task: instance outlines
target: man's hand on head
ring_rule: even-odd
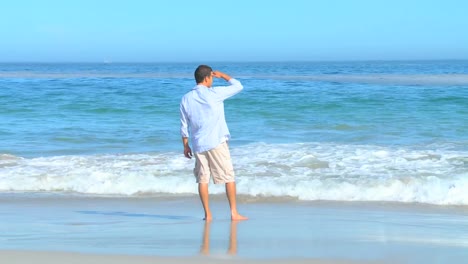
[[[213,71],[212,74],[212,76],[218,78],[222,78],[227,81],[228,81],[232,78],[230,76],[222,72],[218,71]]]

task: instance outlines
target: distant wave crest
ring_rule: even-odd
[[[247,79],[265,79],[291,81],[336,82],[339,83],[364,83],[385,84],[408,85],[468,85],[468,74],[333,74],[327,73],[325,74],[297,75],[272,75],[256,74],[235,76],[236,78]],[[59,79],[82,78],[164,78],[170,79],[193,78],[192,74],[186,73],[108,73],[82,72],[60,73],[47,73],[29,72],[0,72],[0,78],[13,78],[36,79]]]

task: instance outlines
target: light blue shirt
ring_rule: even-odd
[[[193,151],[196,153],[207,151],[214,148],[225,141],[230,139],[230,134],[226,123],[224,111],[224,100],[240,92],[243,88],[242,84],[237,80],[232,78],[229,80],[230,86],[221,86],[209,88],[202,85],[197,85],[189,92],[183,96],[180,105],[180,109],[181,133],[182,137],[189,137],[189,128]]]

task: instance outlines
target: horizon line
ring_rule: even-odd
[[[452,59],[449,58],[445,59],[373,59],[331,60],[247,60],[243,61],[237,60],[206,60],[205,63],[319,63],[348,62],[425,62],[458,61],[468,61],[468,58],[460,59]],[[198,61],[192,61],[186,60],[188,61],[0,61],[0,64],[160,64],[171,63],[176,64],[181,63],[179,64],[201,63]]]

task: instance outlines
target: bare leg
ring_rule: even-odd
[[[226,192],[228,200],[230,205],[231,211],[231,220],[247,220],[248,218],[243,216],[239,214],[237,210],[236,197],[236,183],[234,182],[228,182],[230,183],[226,183]]]
[[[205,216],[204,220],[209,221],[213,220],[212,219],[212,215],[209,206],[209,198],[208,187],[208,183],[199,183],[198,189],[200,198],[205,212]]]

